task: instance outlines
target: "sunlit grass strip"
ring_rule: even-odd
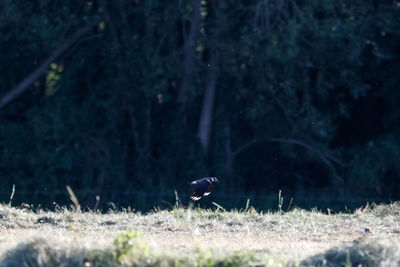
[[[399,246],[400,203],[396,202],[388,205],[368,205],[350,213],[325,214],[317,210],[309,211],[295,208],[289,211],[257,211],[248,204],[241,210],[224,211],[220,208],[210,209],[175,207],[168,210],[158,210],[145,214],[130,210],[114,211],[104,214],[96,212],[77,212],[76,208],[58,208],[56,212],[18,208],[11,208],[6,205],[0,205],[0,266],[18,266],[16,262],[25,262],[27,266],[56,266],[61,264],[65,266],[244,266],[348,266],[360,264],[364,266],[400,266]]]
[[[285,262],[268,254],[243,250],[226,253],[217,252],[207,249],[198,249],[189,255],[176,255],[155,253],[141,241],[141,234],[137,232],[127,232],[118,236],[110,247],[99,249],[93,249],[83,248],[75,244],[63,244],[40,238],[19,245],[8,252],[4,259],[0,262],[0,266],[283,266],[383,266],[400,266],[400,250],[396,244],[389,242],[374,240],[362,240],[331,249],[318,255],[307,258],[300,262]]]
[[[101,249],[94,249],[80,248],[79,245],[57,243],[45,239],[39,238],[29,242],[23,243],[8,252],[4,259],[0,263],[1,266],[104,266],[284,266],[283,262],[268,255],[257,254],[251,251],[244,250],[227,253],[217,253],[207,249],[198,249],[193,253],[189,255],[177,255],[161,254],[152,252],[149,247],[143,244],[140,238],[141,234],[137,232],[127,232],[118,236],[114,241],[112,246]]]

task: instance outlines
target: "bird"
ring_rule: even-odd
[[[190,183],[192,192],[190,196],[191,200],[198,201],[201,197],[205,196],[208,196],[211,192],[212,190],[218,182],[218,179],[215,177],[207,177],[193,181]]]

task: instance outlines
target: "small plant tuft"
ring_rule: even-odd
[[[114,240],[114,244],[115,248],[113,252],[114,256],[120,264],[124,264],[130,262],[138,262],[143,256],[147,256],[149,253],[149,247],[145,246],[140,239],[142,235],[138,232],[127,232],[120,235]]]

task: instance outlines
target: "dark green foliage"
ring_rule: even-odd
[[[392,1],[314,1],[310,0],[238,1],[219,0],[201,1],[200,11],[196,6],[196,1],[19,1],[3,1],[0,5],[0,97],[7,94],[79,30],[98,18],[100,22],[64,52],[53,60],[46,73],[37,77],[23,93],[0,109],[0,171],[2,192],[1,199],[6,202],[12,184],[16,184],[17,192],[15,198],[27,202],[45,202],[38,194],[44,192],[46,201],[62,202],[66,184],[78,191],[78,197],[94,202],[94,195],[101,195],[105,201],[135,200],[132,206],[142,208],[173,195],[173,190],[187,191],[186,183],[195,178],[206,176],[222,177],[220,194],[249,193],[260,194],[275,193],[280,189],[294,195],[309,190],[323,189],[347,195],[367,197],[399,197],[400,171],[400,113],[397,106],[400,101],[400,4]],[[209,149],[199,142],[199,123],[207,106],[211,107]],[[204,99],[208,91],[214,96],[214,102]],[[213,55],[217,55],[216,63],[211,64]],[[211,89],[214,77],[215,91]],[[150,193],[149,199],[141,197]]]

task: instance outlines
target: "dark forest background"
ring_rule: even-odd
[[[243,207],[248,197],[257,208],[276,207],[279,189],[288,201],[292,197],[294,205],[330,206],[340,200],[341,208],[356,202],[397,200],[400,196],[400,1],[385,0],[186,0],[169,1],[137,0],[70,0],[1,0],[0,8],[0,201],[8,202],[12,186],[17,185],[13,202],[41,204],[49,208],[53,203],[68,204],[69,200],[65,186],[70,185],[83,205],[92,206],[98,194],[104,207],[110,202],[139,209],[147,209],[175,199],[175,189],[184,203],[188,202],[188,182],[195,178],[217,176],[221,182],[209,198],[225,207]]]

